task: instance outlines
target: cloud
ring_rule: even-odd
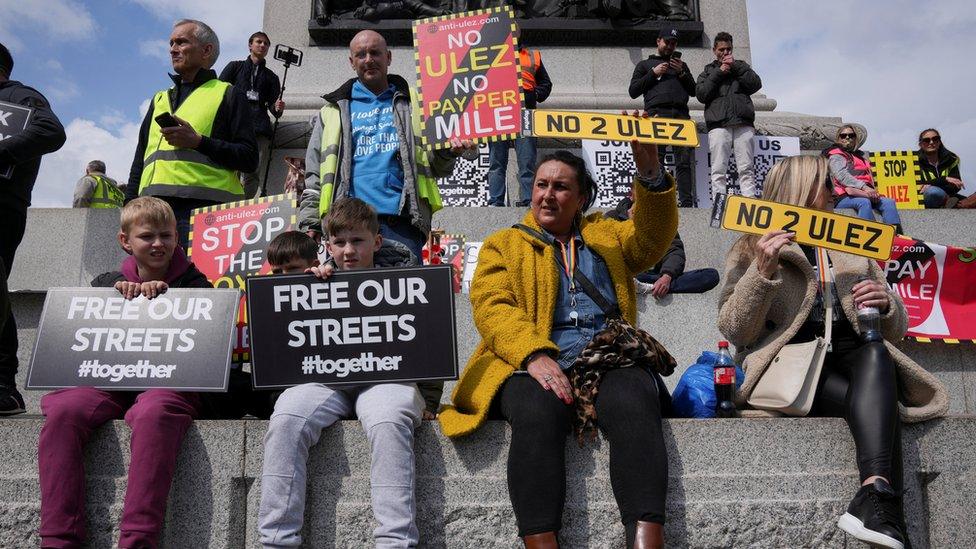
[[[21,50],[24,46],[23,38],[28,34],[34,36],[38,34],[47,40],[64,41],[92,38],[97,32],[95,21],[88,9],[82,4],[74,0],[2,0],[0,4],[0,40],[14,51]]]
[[[55,103],[64,103],[76,98],[81,94],[78,86],[69,76],[64,69],[60,62],[54,59],[50,59],[43,63],[46,78],[44,85],[45,92],[48,98],[54,100]]]
[[[976,158],[965,154],[976,149],[976,109],[972,109],[972,90],[976,88],[976,74],[969,69],[971,29],[976,25],[976,12],[966,0],[925,3],[909,0],[876,0],[854,3],[829,0],[818,2],[787,0],[775,2],[748,1],[752,60],[764,83],[762,92],[778,101],[777,110],[841,117],[846,121],[863,123],[869,132],[866,150],[917,149],[917,133],[927,127],[939,128],[947,145],[962,157],[963,177],[970,190],[976,189]]]
[[[126,182],[138,139],[139,121],[126,120],[118,111],[107,113],[98,123],[82,118],[73,119],[66,127],[67,142],[59,151],[43,157],[39,174],[32,196],[33,207],[71,207],[75,183],[83,176],[86,163],[95,159],[103,160],[107,166],[107,175],[122,183]],[[149,102],[145,102],[139,109],[143,114]]]
[[[221,45],[221,53],[216,65],[222,66],[233,59],[242,58],[247,55],[247,39],[255,31],[261,29],[263,22],[264,0],[211,0],[204,2],[197,0],[168,0],[164,2],[157,0],[130,0],[144,8],[159,20],[171,23],[184,18],[200,20],[212,27],[219,37]]]
[[[138,47],[140,54],[162,61],[169,67],[171,63],[171,60],[169,50],[169,45],[166,39],[161,39],[157,40],[146,40],[140,41]]]

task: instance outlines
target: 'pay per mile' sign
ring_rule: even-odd
[[[895,233],[895,226],[819,210],[732,195],[726,201],[722,224],[725,229],[752,234],[762,235],[773,230],[794,231],[796,243],[827,248],[879,260],[887,260],[891,254],[891,248]]]
[[[629,142],[635,139],[640,142],[689,147],[698,147],[699,139],[695,123],[690,120],[672,119],[590,112],[576,112],[535,109],[523,111],[523,133],[530,136],[621,141]]]
[[[482,142],[516,138],[521,130],[520,119],[522,100],[517,40],[514,34],[514,18],[511,8],[497,8],[414,21],[413,34],[418,77],[417,86],[423,108],[422,127],[422,142],[426,147],[435,149],[448,148],[452,138],[469,139]]]
[[[451,266],[443,265],[414,268],[374,269],[336,272],[326,281],[310,275],[292,275],[248,278],[247,283],[248,306],[250,313],[252,373],[255,388],[285,387],[311,382],[327,384],[362,384],[457,379],[458,368]]]

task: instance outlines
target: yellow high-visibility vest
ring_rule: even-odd
[[[164,140],[159,125],[154,119],[150,125],[138,195],[166,196],[212,200],[220,203],[241,200],[244,196],[244,191],[237,172],[221,166],[207,156],[197,150],[173,147]],[[217,79],[213,79],[197,87],[180,105],[176,112],[172,113],[167,89],[156,93],[153,100],[153,112],[155,117],[164,112],[171,113],[188,122],[201,136],[210,137],[217,111],[230,84]]]
[[[98,175],[88,174],[97,182],[91,199],[89,207],[102,209],[119,208],[123,207],[124,197],[123,192],[115,185],[106,178]]]

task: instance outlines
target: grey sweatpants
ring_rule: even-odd
[[[754,144],[755,130],[752,126],[740,125],[729,128],[714,128],[708,132],[708,138],[711,157],[710,173],[712,196],[718,193],[727,194],[727,171],[730,156],[734,154],[740,192],[743,197],[757,197],[754,174]]]
[[[292,547],[300,545],[305,506],[309,449],[318,442],[323,429],[344,418],[358,417],[365,431],[371,450],[370,480],[373,513],[378,525],[373,534],[376,548],[395,548],[416,547],[419,537],[416,521],[415,488],[414,429],[420,424],[424,403],[415,384],[387,384],[332,388],[319,384],[304,384],[287,389],[278,399],[266,433],[258,524],[261,543],[266,547]]]

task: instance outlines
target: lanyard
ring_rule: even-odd
[[[570,284],[570,290],[571,292],[575,291],[575,285],[574,276],[577,260],[576,239],[571,237],[569,241],[568,251],[567,249],[567,245],[562,242],[557,240],[559,243],[562,256],[562,264]]]
[[[831,275],[829,263],[826,250],[820,247],[816,247],[816,255],[818,266],[818,274],[821,290],[826,299],[830,290]]]

